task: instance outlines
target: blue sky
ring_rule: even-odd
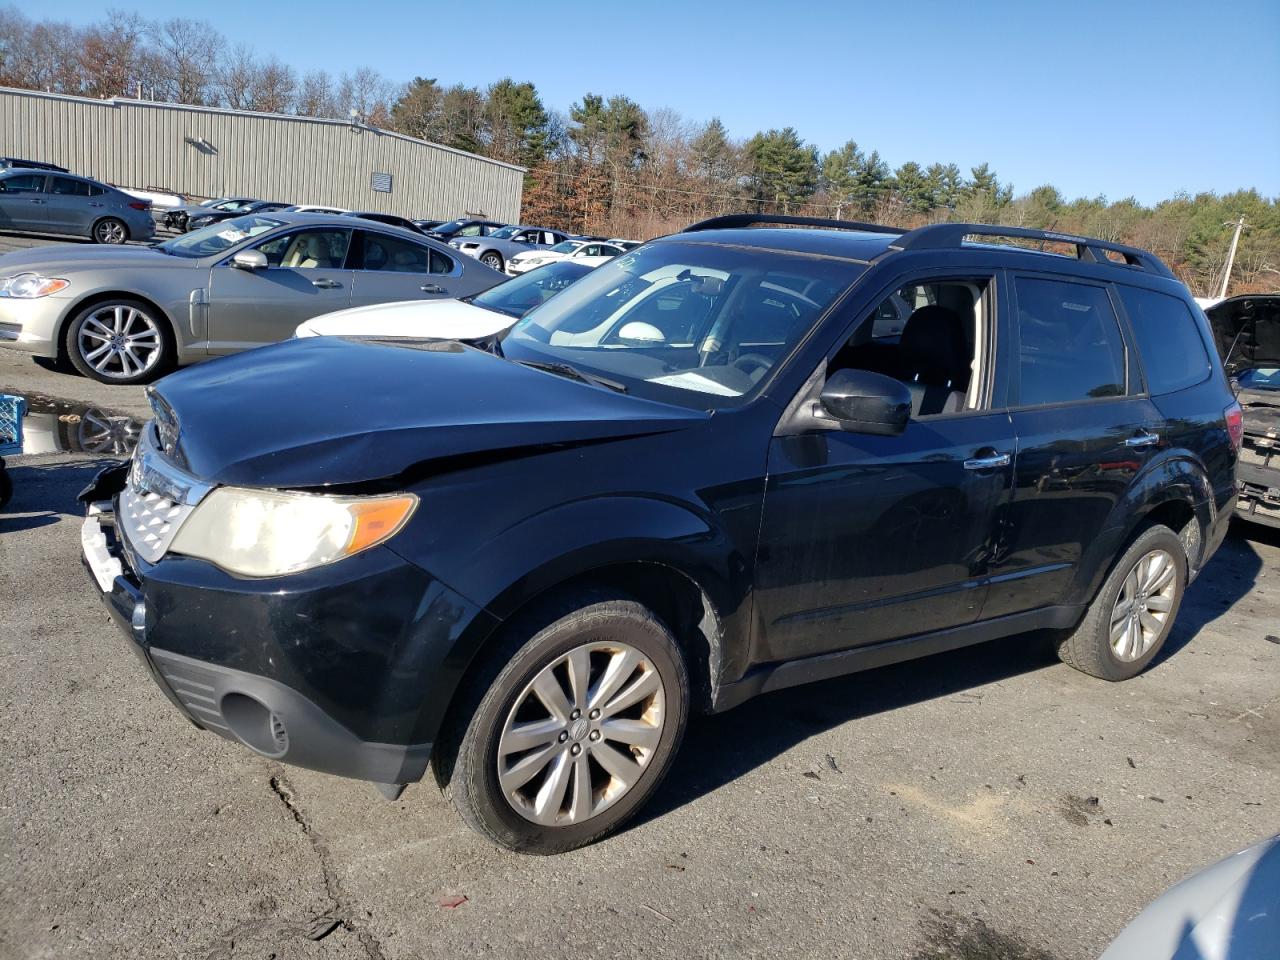
[[[335,74],[369,64],[397,82],[418,75],[481,86],[507,75],[535,83],[548,107],[564,111],[585,92],[628,95],[647,109],[668,107],[697,122],[718,114],[735,137],[789,124],[824,152],[851,138],[897,165],[907,160],[953,162],[966,169],[985,160],[1021,193],[1049,181],[1069,196],[1135,197],[1148,204],[1176,193],[1256,187],[1266,196],[1280,196],[1280,1],[1056,2],[1041,0],[986,2],[809,3],[749,0],[632,0],[628,3],[387,0],[366,4],[315,0],[303,5],[225,0],[187,7],[168,0],[119,0],[118,6],[156,19],[187,14],[209,20],[233,42],[245,42],[304,71],[321,67]],[[84,24],[101,16],[102,0],[65,0],[40,6],[38,15]]]

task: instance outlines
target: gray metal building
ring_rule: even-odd
[[[56,163],[74,171],[120,186],[177,192],[195,198],[236,195],[298,203],[330,204],[347,208],[392,213],[414,218],[451,219],[469,212],[505,222],[519,221],[524,168],[352,122],[124,99],[99,100],[0,87],[0,154]]]

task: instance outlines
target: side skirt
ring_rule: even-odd
[[[999,638],[1040,629],[1067,629],[1075,626],[1083,615],[1084,606],[1055,606],[1022,612],[958,627],[807,658],[761,665],[752,669],[740,680],[720,685],[715,692],[712,712],[718,713],[732,708],[760,694],[871,669],[961,648]]]

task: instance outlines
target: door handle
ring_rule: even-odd
[[[104,206],[104,204],[96,202],[91,202],[87,205],[91,207],[99,208]]]
[[[318,288],[325,289],[334,289],[339,288],[343,285],[337,281],[326,278],[320,278],[311,281],[312,285]]]
[[[1148,431],[1144,430],[1124,441],[1126,446],[1132,448],[1143,448],[1156,445],[1159,441],[1159,435]]]
[[[42,199],[38,198],[32,198],[28,201],[33,204],[44,204],[46,201]]]
[[[1011,463],[1011,455],[1006,453],[999,454],[993,453],[986,456],[982,456],[966,459],[963,463],[964,469],[977,471],[997,468],[1007,466]]]
[[[427,283],[420,286],[420,290],[425,293],[434,294],[445,293],[444,289],[439,285],[434,283]]]

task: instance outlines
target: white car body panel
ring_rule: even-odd
[[[335,336],[446,339],[467,339],[489,336],[506,328],[514,322],[514,318],[458,300],[445,299],[428,301],[401,301],[340,310],[313,318],[298,326],[294,337]]]

